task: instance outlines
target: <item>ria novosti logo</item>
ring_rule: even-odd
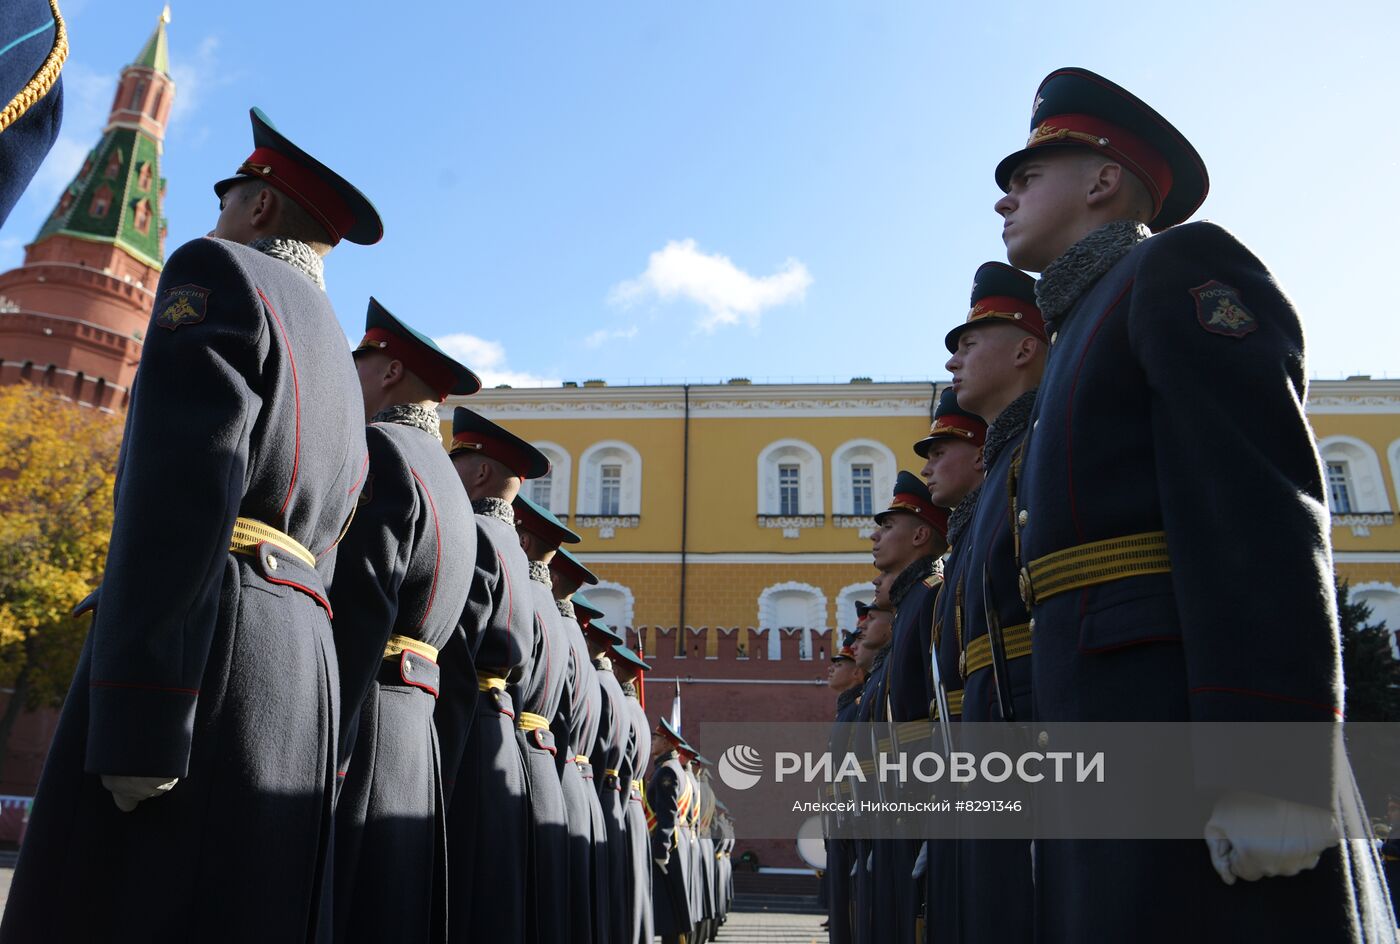
[[[763,768],[762,757],[757,750],[749,746],[740,744],[732,746],[723,753],[717,765],[720,778],[729,787],[736,790],[746,790],[754,786],[761,778]]]

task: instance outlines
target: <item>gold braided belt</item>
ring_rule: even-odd
[[[549,727],[549,720],[543,716],[533,713],[521,711],[517,718],[517,727],[525,731],[536,730],[547,730]]]
[[[1154,531],[1082,544],[1049,554],[1028,563],[1022,570],[1020,576],[1020,590],[1023,602],[1028,606],[1038,604],[1066,592],[1134,576],[1172,572],[1165,531]]]
[[[477,674],[479,691],[484,693],[490,691],[504,691],[506,687],[506,681],[505,677],[495,676],[479,672]]]
[[[951,690],[946,693],[950,716],[961,716],[963,705],[964,691],[961,689],[956,690]],[[937,721],[939,714],[936,698],[930,705],[930,718]]]
[[[416,654],[436,664],[439,651],[438,649],[419,640],[400,635],[393,635],[387,642],[384,651],[384,659],[393,658],[406,651]]]
[[[315,556],[301,544],[289,535],[269,525],[254,519],[238,517],[235,521],[229,547],[230,552],[250,556],[257,556],[260,544],[270,544],[313,568],[316,564]],[[269,570],[276,570],[277,559],[270,554],[265,562]]]
[[[1030,655],[1032,650],[1032,639],[1029,625],[1024,623],[1003,628],[1003,640],[1005,648],[1005,659],[1009,661]],[[966,653],[966,670],[965,679],[982,669],[990,667],[993,661],[989,635],[982,635],[972,640],[968,645]]]
[[[54,38],[49,52],[44,61],[24,86],[0,111],[0,132],[19,120],[32,105],[46,96],[60,76],[61,70],[69,52],[68,36],[65,22],[60,13],[56,0],[49,0],[54,26]]]

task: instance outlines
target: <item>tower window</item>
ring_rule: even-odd
[[[120,149],[114,149],[106,166],[105,177],[109,179],[115,179],[119,174],[123,165],[123,155]]]
[[[1347,464],[1343,462],[1328,462],[1326,466],[1329,504],[1332,512],[1336,514],[1344,514],[1352,512],[1351,490]]]
[[[141,190],[146,191],[150,190],[153,177],[153,170],[150,162],[143,162],[140,166],[138,176],[138,185]]]
[[[112,195],[110,189],[104,185],[95,193],[91,202],[89,210],[89,214],[95,218],[104,218],[109,209]]]

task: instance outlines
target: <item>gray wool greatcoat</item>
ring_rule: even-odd
[[[592,752],[593,781],[603,818],[604,838],[597,850],[606,860],[607,897],[609,904],[605,941],[626,941],[628,927],[627,890],[624,885],[627,873],[627,844],[624,806],[631,788],[619,778],[630,729],[626,713],[626,697],[612,672],[610,658],[600,654],[593,662],[601,694],[598,734]]]
[[[0,935],[4,941],[244,940],[303,941],[317,934],[332,814],[339,685],[324,580],[331,576],[331,551],[358,497],[367,461],[359,386],[341,328],[326,296],[303,272],[245,246],[204,237],[176,249],[165,265],[128,411],[111,542],[99,604],[45,765]],[[229,553],[230,539],[238,515],[285,531],[321,560],[320,569],[265,543],[252,555]],[[99,773],[180,777],[173,790],[122,814],[100,782]]]
[[[437,432],[398,422],[374,422],[365,430],[370,457],[369,476],[355,517],[338,550],[337,577],[331,592],[345,723],[341,754],[342,783],[335,818],[335,940],[340,941],[445,941],[447,933],[447,860],[439,749],[432,717],[441,682],[435,661],[408,649],[386,659],[384,649],[391,636],[404,636],[441,650],[455,630],[476,568],[476,526],[469,502]]]
[[[644,780],[651,749],[651,732],[648,719],[638,700],[632,696],[625,696],[625,704],[629,733],[624,765],[619,771],[627,797],[625,815],[628,854],[626,875],[627,933],[623,940],[629,944],[653,944],[652,868],[643,783],[640,788],[633,785]]]
[[[522,747],[515,728],[520,687],[536,628],[529,564],[519,544],[510,503],[490,498],[475,502],[476,568],[469,596],[455,633],[441,652],[442,688],[435,711],[442,751],[447,810],[449,913],[449,939],[463,942],[483,940],[511,944],[526,940],[526,881],[531,820]],[[509,680],[505,691],[479,692],[476,673]]]
[[[1164,532],[1171,573],[1145,573],[1041,598],[1032,577],[1032,697],[1037,721],[1331,721],[1341,716],[1341,669],[1321,464],[1305,418],[1306,378],[1299,316],[1264,264],[1222,227],[1199,221],[1170,229],[1134,247],[1050,324],[1052,345],[1027,438],[1014,502],[1023,565],[1072,546],[1147,532]],[[1363,840],[1324,852],[1318,865],[1292,877],[1222,883],[1201,840],[1101,841],[1059,839],[1035,843],[1036,940],[1051,943],[1089,940],[1190,941],[1285,940],[1394,940],[1388,912],[1377,926],[1365,926],[1357,891],[1379,893],[1373,852]],[[1170,774],[1177,780],[1162,787],[1208,800],[1220,790],[1282,791],[1287,798],[1324,807],[1333,803],[1328,776],[1309,784],[1256,783],[1253,772],[1216,758]]]
[[[691,933],[695,922],[690,889],[692,881],[690,848],[682,822],[682,805],[693,801],[689,781],[675,751],[658,758],[646,794],[650,821],[650,856],[653,861],[652,885],[654,890],[653,903],[655,934],[665,937]]]
[[[516,730],[526,768],[531,829],[526,888],[527,914],[526,940],[534,944],[550,944],[573,941],[574,916],[568,911],[569,851],[565,800],[555,756],[569,745],[556,742],[556,736],[549,727],[532,730]],[[521,687],[522,709],[546,719],[556,718],[564,693],[570,650],[551,589],[548,565],[531,561],[528,591],[534,607],[536,645]]]

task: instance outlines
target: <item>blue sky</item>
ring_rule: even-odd
[[[165,149],[170,249],[209,230],[217,211],[210,183],[231,172],[252,148],[246,108],[259,104],[288,135],[341,171],[380,207],[387,238],[374,248],[344,244],[328,259],[328,287],[347,334],[358,339],[369,294],[421,329],[448,342],[492,384],[605,378],[613,382],[752,379],[944,378],[942,334],[965,315],[972,273],[983,260],[1003,259],[992,167],[1025,139],[1033,92],[1044,74],[1064,64],[1090,67],[1140,94],[1193,140],[1210,168],[1213,192],[1198,215],[1231,228],[1269,264],[1304,316],[1312,377],[1400,373],[1400,319],[1384,274],[1394,268],[1400,192],[1391,177],[1400,147],[1393,66],[1400,5],[1389,3],[970,4],[857,2],[427,3],[400,5],[249,0],[235,5],[175,2],[169,32],[177,99]],[[0,234],[0,268],[13,267],[102,129],[120,68],[137,54],[160,14],[161,2],[64,0],[74,50],[65,69],[68,110],[62,139]]]

